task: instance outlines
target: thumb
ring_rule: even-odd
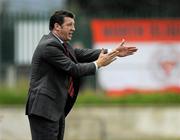
[[[117,48],[123,47],[123,46],[125,43],[125,39],[123,38],[119,45],[118,44]]]
[[[124,37],[119,45],[122,46],[125,44],[125,40]]]
[[[104,48],[102,48],[101,51],[102,54],[106,53],[105,52]]]
[[[100,54],[101,55],[103,55],[105,50],[103,49],[105,48],[102,48]]]

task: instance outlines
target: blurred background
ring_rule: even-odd
[[[91,76],[83,78],[79,97],[75,107],[67,118],[66,125],[65,140],[176,140],[180,139],[180,64],[180,16],[178,0],[118,0],[114,1],[96,0],[45,0],[41,1],[33,0],[0,0],[0,140],[30,140],[30,132],[28,122],[24,112],[24,106],[26,102],[29,81],[30,69],[30,65],[33,52],[43,34],[49,34],[48,26],[49,18],[52,13],[57,10],[65,9],[73,11],[76,16],[76,31],[71,42],[73,47],[82,48],[114,48],[124,37],[127,41],[127,45],[135,46],[140,50],[135,55],[125,58],[121,58],[106,68],[99,70],[96,76]]]

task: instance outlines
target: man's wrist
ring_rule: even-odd
[[[98,70],[98,66],[96,62],[97,61],[92,62],[95,64],[96,70]]]
[[[101,67],[97,62],[97,61],[92,62],[95,64],[96,70],[97,70]]]

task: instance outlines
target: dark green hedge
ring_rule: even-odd
[[[139,94],[135,93],[133,94],[121,96],[117,97],[119,96],[114,97],[104,96],[100,95],[94,96],[91,94],[87,94],[79,96],[77,104],[80,105],[85,105],[83,104],[92,105],[180,105],[180,94],[174,93],[155,93],[151,94],[137,93]]]

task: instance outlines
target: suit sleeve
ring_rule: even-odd
[[[78,61],[79,62],[92,62],[98,59],[99,55],[101,51],[100,49],[83,49],[77,48],[75,49],[74,50],[75,54]]]
[[[49,63],[55,67],[60,70],[64,70],[65,71],[70,75],[73,77],[80,77],[84,76],[91,75],[95,74],[96,70],[95,64],[93,62],[89,63],[75,63],[68,57],[62,52],[64,51],[56,47],[52,46],[47,46],[45,50],[44,51],[44,56],[43,58]]]

